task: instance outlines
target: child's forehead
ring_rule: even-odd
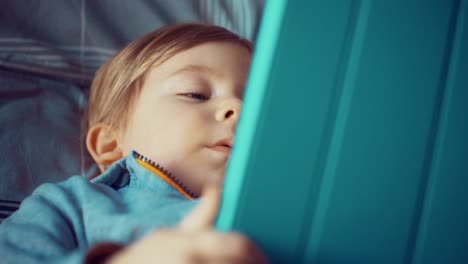
[[[208,43],[201,44],[186,50],[181,51],[172,56],[162,63],[153,67],[149,71],[149,75],[157,75],[164,78],[180,75],[195,74],[202,74],[218,78],[220,78],[229,73],[242,73],[242,71],[238,71],[239,68],[248,69],[250,64],[251,54],[246,48],[238,44],[227,42],[223,43],[210,42]]]
[[[183,74],[204,74],[219,78],[223,77],[221,72],[216,70],[216,69],[206,65],[200,64],[184,64],[179,66],[179,68],[174,70],[169,76],[173,76]]]

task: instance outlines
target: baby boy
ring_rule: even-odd
[[[76,175],[61,183],[42,185],[24,201],[19,210],[0,225],[0,250],[3,263],[226,263],[265,263],[266,259],[253,243],[244,236],[236,233],[220,233],[212,229],[219,205],[220,188],[233,142],[252,53],[252,44],[227,30],[216,26],[187,23],[166,27],[148,34],[130,44],[99,69],[92,84],[83,128],[86,136],[86,146],[101,172],[90,181]]]

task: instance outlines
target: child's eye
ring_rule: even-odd
[[[191,99],[200,100],[207,100],[208,98],[209,97],[205,95],[200,93],[196,93],[188,92],[190,93],[185,93],[179,94],[186,97],[187,97]]]

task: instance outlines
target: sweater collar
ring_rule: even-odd
[[[141,154],[133,150],[129,155],[115,162],[101,175],[91,180],[91,182],[105,184],[117,189],[123,188],[125,186],[141,188],[148,188],[156,190],[159,192],[167,192],[172,195],[179,195],[184,197],[190,201],[198,197],[175,176],[163,167]]]

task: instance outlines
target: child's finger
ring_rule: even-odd
[[[208,185],[204,190],[199,203],[181,222],[179,225],[179,228],[189,231],[197,231],[197,230],[210,228],[213,226],[217,216],[220,204],[221,194],[220,190],[217,186],[212,184],[208,184]]]
[[[199,258],[201,263],[243,263],[264,264],[269,263],[267,259],[255,244],[246,237],[237,233],[217,233],[213,230],[212,233],[206,233],[198,239],[196,245]]]

